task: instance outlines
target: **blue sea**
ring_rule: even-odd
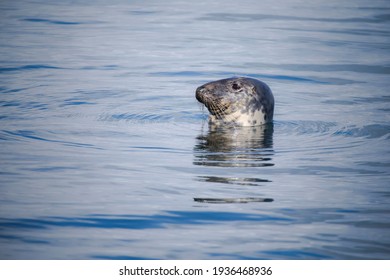
[[[295,0],[185,1],[181,0],[159,1],[78,1],[3,0],[0,6],[0,259],[390,259],[390,2],[386,0],[326,0],[303,1]],[[210,130],[207,122],[208,112],[195,98],[195,89],[204,83],[234,76],[252,77],[267,83],[273,91],[276,105],[273,125],[259,127]]]

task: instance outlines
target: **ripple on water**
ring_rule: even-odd
[[[53,139],[57,136],[54,133],[50,136],[51,133],[49,132],[26,130],[18,130],[14,131],[6,130],[2,130],[0,133],[0,139],[11,141],[21,141],[32,140],[46,142],[54,143],[58,143],[67,146],[79,147],[88,148],[92,148],[99,149],[91,144],[64,140],[58,139]]]
[[[384,137],[386,139],[390,139],[390,125],[378,124],[369,124],[371,125],[366,125],[362,127],[358,127],[354,126],[350,127],[345,127],[334,132],[334,135],[340,135],[350,137],[363,137],[372,139],[375,138],[380,138]]]
[[[328,134],[333,128],[337,127],[337,123],[333,122],[317,121],[274,121],[274,125],[275,127],[281,135],[285,135],[285,134],[289,135],[293,134],[298,135],[319,135]]]
[[[168,123],[166,122],[176,123],[191,122],[189,123],[198,122],[204,119],[204,114],[200,113],[195,113],[184,111],[180,112],[174,112],[157,114],[145,112],[139,113],[127,113],[101,114],[98,119],[101,121],[112,122],[119,121],[117,122],[138,123],[142,124],[145,123]]]

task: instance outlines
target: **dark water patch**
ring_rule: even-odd
[[[321,30],[315,30],[315,32],[322,33],[332,33],[336,34],[355,35],[361,36],[378,37],[382,37],[380,36],[386,37],[390,35],[390,32],[385,30],[367,29],[359,29],[355,28],[357,29],[345,29],[337,30],[333,29]],[[305,31],[304,29],[300,31]],[[309,31],[311,30],[306,30]]]
[[[19,136],[12,134],[8,133],[10,132],[6,130],[0,130],[0,140],[5,141],[13,142],[16,143],[18,141],[22,141]],[[13,118],[7,116],[2,119],[8,120],[12,120]]]
[[[21,108],[26,109],[32,109],[43,110],[47,110],[48,108],[48,104],[44,103],[34,102],[28,102],[23,105],[19,107]]]
[[[13,240],[11,241],[15,240],[20,241],[25,243],[36,244],[50,244],[50,242],[46,240],[40,240],[29,238],[19,236],[3,234],[0,234],[0,239]]]
[[[32,70],[51,69],[55,70],[60,69],[64,69],[64,68],[48,65],[37,64],[33,64],[31,65],[27,65],[16,67],[0,67],[0,73],[18,71]]]
[[[27,219],[0,219],[0,227],[6,228],[27,229],[48,229],[51,227],[71,227],[94,228],[103,228],[108,229],[113,228],[132,229],[158,228],[162,226],[161,225],[150,220],[141,217],[124,219],[115,218],[111,219],[107,218],[86,218],[59,217],[55,218]]]
[[[19,107],[21,103],[18,101],[0,101],[0,107]]]
[[[55,20],[39,18],[23,18],[25,19],[21,19],[24,21],[38,23],[44,23],[58,25],[78,25],[83,23],[81,22],[69,21]]]
[[[366,161],[357,161],[356,164],[359,165],[375,167],[379,168],[383,167],[387,168],[386,167],[390,169],[390,161],[388,162],[382,162]]]
[[[96,103],[94,103],[83,101],[68,101],[63,104],[64,108],[66,106],[72,106],[87,105],[92,105]]]
[[[380,103],[388,106],[390,110],[390,95],[386,95],[388,96],[378,96],[362,97],[358,97],[354,98],[354,101],[361,103],[370,103],[368,104],[375,103]]]
[[[33,109],[38,110],[47,110],[48,108],[48,104],[44,103],[34,102],[35,101],[30,102],[14,101],[0,101],[0,107],[15,107],[21,109],[25,109],[29,110]]]
[[[22,168],[23,170],[27,170],[35,172],[44,172],[42,173],[51,172],[65,171],[74,170],[78,170],[80,169],[76,167],[72,167],[56,166],[45,166],[47,167],[31,168]]]
[[[390,36],[390,32],[385,30],[367,29],[343,29],[337,30],[331,29],[329,29],[324,30],[319,30],[321,31],[316,30],[315,32],[322,33],[336,34],[351,35],[362,36],[366,36],[374,38],[381,37],[386,37]],[[387,43],[383,43],[382,48],[385,49],[389,49],[390,47]],[[304,32],[306,30],[299,30]],[[366,45],[370,45],[372,44],[368,44]],[[380,46],[379,43],[378,46]]]
[[[46,139],[42,137],[36,136],[36,133],[33,131],[28,130],[24,130],[12,131],[4,130],[3,132],[8,134],[14,136],[31,139],[36,140],[38,140],[48,142],[55,142],[55,140],[52,140]]]
[[[66,99],[64,103],[59,106],[60,107],[79,106],[82,105],[93,105],[97,104],[93,102],[84,101],[76,99]]]
[[[2,230],[9,229],[46,229],[47,227],[41,223],[37,222],[37,220],[31,219],[10,219],[0,218],[0,227]]]
[[[384,6],[377,7],[369,6],[362,6],[358,7],[353,7],[353,9],[362,10],[366,11],[367,10],[377,10],[382,12],[383,11],[390,10],[390,7]]]
[[[96,215],[84,217],[45,217],[34,219],[12,219],[0,218],[0,226],[4,229],[49,229],[53,227],[67,227],[90,228],[117,229],[139,230],[157,228],[164,228],[169,225],[196,225],[235,222],[242,222],[246,221],[250,222],[279,223],[291,222],[289,218],[267,215],[229,212],[185,211],[168,211],[163,214],[147,215]]]
[[[351,222],[350,224],[355,227],[360,228],[369,228],[386,229],[390,229],[390,222],[369,221],[368,221],[358,221],[354,222]],[[390,248],[390,243],[388,243],[386,248]],[[344,224],[348,224],[348,222],[346,221],[342,223]]]
[[[5,87],[1,87],[0,90],[1,93],[15,93],[27,90],[33,87],[18,88],[10,89]]]

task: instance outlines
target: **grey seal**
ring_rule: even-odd
[[[214,125],[241,126],[253,126],[262,125],[266,123],[272,122],[274,110],[274,98],[271,89],[263,82],[252,78],[242,77],[235,77],[219,80],[207,83],[201,86],[196,89],[196,99],[203,104],[209,110],[209,124]]]

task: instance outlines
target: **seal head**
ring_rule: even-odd
[[[270,88],[264,83],[255,79],[243,77],[235,77],[207,83],[197,88],[196,93],[196,99],[207,107],[210,113],[209,122],[212,125],[245,126],[255,126],[267,123],[273,121],[274,103],[274,98]]]

